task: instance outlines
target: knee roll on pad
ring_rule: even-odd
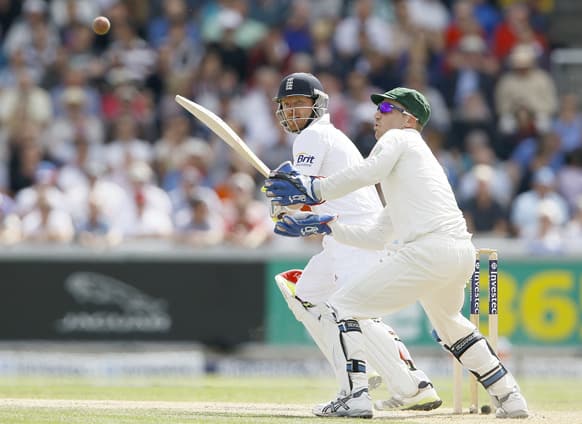
[[[485,390],[509,373],[497,357],[486,339],[481,334],[474,332],[466,337],[455,342],[451,347],[445,346],[455,357],[458,361],[465,365],[483,386]],[[482,365],[488,362],[482,362],[486,360],[490,358],[492,367],[483,372],[483,366],[481,366],[481,373],[474,370],[479,368],[478,364]],[[461,358],[473,345],[477,350],[473,351],[469,358],[464,363]],[[485,346],[481,345],[483,347],[474,346],[482,340]],[[475,355],[482,358],[477,362]]]
[[[464,338],[460,339],[449,347],[444,345],[460,362],[462,362],[460,358],[469,348],[481,340],[486,340],[480,333],[474,332]]]

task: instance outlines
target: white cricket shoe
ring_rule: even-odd
[[[430,382],[423,381],[419,385],[419,390],[416,395],[409,397],[404,397],[397,395],[392,396],[390,399],[385,400],[381,400],[374,402],[374,408],[377,410],[416,410],[429,411],[437,408],[442,405],[442,401],[433,386]]]
[[[493,402],[496,408],[496,418],[527,418],[529,414],[527,406],[527,402],[516,386],[513,391],[502,397],[492,396]]]
[[[372,418],[373,414],[372,405],[372,401],[369,395],[367,387],[344,397],[339,397],[331,402],[317,405],[312,409],[313,415],[324,417],[345,417],[368,418]]]

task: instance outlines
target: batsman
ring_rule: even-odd
[[[377,105],[374,127],[377,142],[368,158],[324,178],[303,175],[298,169],[286,166],[273,172],[265,183],[266,195],[278,205],[320,205],[379,182],[389,202],[372,223],[344,219],[344,214],[310,213],[303,215],[285,215],[275,226],[275,233],[296,237],[314,233],[332,235],[336,242],[379,251],[391,245],[393,251],[374,266],[345,282],[331,295],[321,313],[324,337],[332,347],[332,352],[341,352],[345,357],[334,356],[338,366],[342,359],[346,365],[340,391],[346,395],[315,407],[313,411],[318,416],[338,416],[371,414],[371,400],[359,394],[368,387],[366,375],[350,364],[366,365],[367,353],[364,348],[362,323],[367,319],[392,313],[418,300],[434,328],[437,341],[474,375],[491,396],[498,418],[522,418],[528,416],[527,404],[514,377],[501,362],[477,328],[460,313],[464,300],[464,288],[473,271],[475,250],[464,219],[443,169],[421,136],[422,130],[430,118],[431,108],[425,97],[417,91],[402,86],[381,94],[373,94],[370,99]]]

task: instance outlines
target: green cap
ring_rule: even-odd
[[[430,105],[424,95],[413,89],[402,87],[398,87],[381,94],[371,94],[371,100],[376,104],[378,104],[385,100],[392,100],[401,104],[407,111],[418,119],[423,128],[430,118],[431,110]]]

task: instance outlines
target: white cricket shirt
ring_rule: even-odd
[[[329,114],[326,114],[311,124],[296,137],[293,146],[293,159],[294,165],[301,174],[313,176],[329,176],[339,172],[344,169],[354,166],[363,162],[362,156],[351,140],[331,123]],[[324,214],[338,213],[341,218],[342,222],[371,225],[376,219],[377,214],[381,211],[382,207],[378,194],[375,187],[364,186],[352,192],[347,192],[343,195],[312,208],[315,213]]]
[[[319,191],[324,199],[335,199],[361,187],[373,185],[380,182],[388,203],[376,222],[370,226],[344,226],[342,220],[330,224],[334,236],[338,241],[361,247],[380,249],[393,240],[406,243],[428,234],[438,234],[447,235],[457,238],[470,238],[463,215],[458,206],[451,187],[443,169],[417,130],[409,129],[394,129],[388,131],[380,138],[367,159],[319,181]]]

